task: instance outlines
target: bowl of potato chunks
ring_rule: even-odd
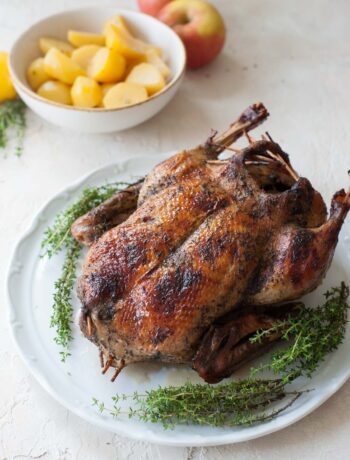
[[[179,87],[184,74],[186,63],[186,54],[182,42],[173,30],[154,18],[135,11],[110,7],[92,7],[63,12],[44,19],[30,27],[17,39],[10,53],[10,70],[14,85],[19,95],[30,108],[44,119],[59,126],[83,132],[97,133],[118,131],[133,127],[154,116],[173,98]]]

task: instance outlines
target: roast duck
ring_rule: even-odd
[[[213,133],[205,143],[193,149],[180,152],[159,164],[142,180],[128,187],[76,221],[72,227],[72,233],[76,240],[90,247],[78,283],[78,295],[82,304],[80,325],[84,335],[99,347],[104,374],[112,365],[115,369],[112,381],[126,365],[136,362],[155,361],[170,363],[189,363],[206,382],[214,383],[230,375],[236,368],[265,351],[278,336],[271,336],[260,344],[252,344],[249,339],[255,331],[270,327],[275,320],[287,314],[294,305],[290,302],[315,289],[321,282],[331,263],[340,230],[350,206],[350,195],[342,190],[334,194],[328,220],[324,201],[306,178],[299,177],[291,165],[288,156],[268,134],[254,141],[248,133],[269,116],[262,103],[250,106],[223,134]],[[244,134],[248,139],[246,148],[236,149],[228,147]],[[230,159],[219,160],[218,155],[228,148]]]

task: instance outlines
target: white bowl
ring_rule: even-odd
[[[157,113],[173,98],[179,87],[185,71],[186,55],[182,42],[173,30],[159,21],[147,15],[135,11],[110,7],[93,7],[73,10],[59,13],[42,20],[32,26],[19,37],[13,46],[10,55],[10,70],[14,85],[19,95],[30,108],[44,119],[56,125],[78,131],[96,133],[120,131],[137,125],[149,119]],[[163,90],[141,103],[118,109],[87,109],[61,105],[43,98],[32,91],[26,79],[27,69],[32,60],[41,55],[38,44],[39,38],[45,36],[66,39],[68,29],[84,30],[99,33],[103,25],[108,19],[117,14],[122,15],[127,21],[135,35],[151,43],[161,47],[171,70],[171,79]]]

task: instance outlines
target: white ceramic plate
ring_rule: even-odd
[[[114,419],[108,415],[100,415],[91,404],[93,396],[108,403],[114,393],[131,393],[135,390],[142,391],[166,384],[180,384],[188,379],[194,382],[200,382],[197,374],[184,366],[164,366],[153,364],[135,364],[122,371],[114,384],[109,381],[109,375],[101,376],[97,348],[81,336],[79,329],[75,326],[71,357],[64,364],[60,361],[57,347],[53,341],[54,331],[49,328],[54,281],[59,277],[63,256],[59,255],[50,260],[38,258],[44,230],[53,222],[55,215],[78,197],[82,189],[89,185],[95,185],[118,180],[128,181],[144,175],[156,164],[170,154],[161,155],[157,155],[133,159],[99,169],[51,199],[36,216],[30,228],[18,243],[11,261],[8,278],[8,293],[10,309],[10,325],[20,354],[32,373],[46,390],[69,410],[94,424],[127,437],[166,445],[191,446],[218,445],[243,441],[259,437],[283,428],[297,421],[315,409],[340,388],[350,375],[349,357],[350,351],[350,335],[349,330],[342,346],[325,361],[310,381],[298,382],[298,388],[314,388],[314,391],[305,394],[290,408],[272,421],[255,426],[240,428],[216,428],[192,426],[178,426],[173,430],[164,430],[161,425],[144,423],[129,418]],[[349,281],[350,247],[349,228],[343,227],[332,266],[322,286],[307,298],[308,305],[322,302],[322,294],[329,287],[338,285],[341,280]],[[79,302],[74,298],[74,308],[79,311]]]

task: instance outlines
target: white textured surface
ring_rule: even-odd
[[[324,0],[246,1],[217,0],[217,4],[224,13],[230,33],[224,54],[211,66],[199,72],[188,74],[177,98],[158,117],[135,129],[115,135],[98,136],[73,134],[54,128],[29,113],[24,155],[19,160],[11,154],[11,148],[0,154],[0,273],[1,281],[0,312],[5,313],[5,306],[3,282],[11,250],[18,236],[28,225],[33,214],[53,194],[80,176],[101,165],[130,155],[169,150],[191,145],[204,139],[210,128],[223,128],[242,109],[252,101],[263,99],[272,114],[266,128],[291,154],[296,169],[308,176],[328,201],[334,190],[348,184],[346,172],[350,165],[349,140],[348,135],[350,95],[348,89],[350,80],[349,27],[350,4],[346,0],[328,1]],[[131,442],[95,428],[67,412],[48,396],[31,377],[13,350],[5,320],[0,325],[0,459],[26,458],[61,459],[207,459],[319,459],[348,459],[350,444],[349,434],[350,424],[350,382],[313,414],[288,429],[264,438],[238,445],[216,448],[194,449],[159,447],[142,443]],[[0,0],[0,48],[9,48],[18,32],[40,17],[63,8],[91,4],[95,1]],[[121,6],[134,6],[134,2],[114,0]]]

